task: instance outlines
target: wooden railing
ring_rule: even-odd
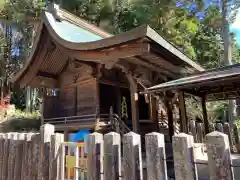
[[[110,107],[109,120],[112,127],[112,131],[114,131],[122,135],[127,133],[131,131],[127,125],[122,121],[118,115],[113,113],[113,109],[114,108]]]
[[[166,126],[164,127],[168,128],[168,124],[167,120],[162,120],[160,121],[159,122],[159,126],[160,128]],[[180,132],[180,125],[176,123],[175,123],[173,127],[174,127],[174,131],[176,134]]]
[[[75,123],[82,124],[95,123],[97,118],[97,115],[95,114],[89,114],[89,115],[73,116],[66,117],[62,117],[52,118],[44,119],[44,123],[46,124],[47,123],[54,125],[70,125]]]

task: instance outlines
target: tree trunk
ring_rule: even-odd
[[[30,86],[27,86],[26,93],[26,112],[28,113],[32,112],[33,107],[33,103],[34,104],[36,103],[32,101],[36,101],[36,99],[32,99],[33,95],[34,96],[33,94],[34,92]],[[33,47],[36,31],[36,30],[39,24],[38,22],[33,22],[32,34],[31,47],[31,48]]]
[[[228,2],[227,0],[223,0],[222,3],[222,21],[223,25],[222,28],[222,32],[224,47],[224,64],[227,65],[232,65],[232,54],[231,49],[232,51],[231,42],[231,38],[229,28],[229,24],[227,18],[227,10]],[[228,122],[231,124],[235,123],[235,117],[236,113],[235,100],[229,100],[228,109]]]
[[[28,86],[26,89],[26,113],[30,113],[31,111],[31,88]]]

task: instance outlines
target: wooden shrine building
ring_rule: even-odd
[[[234,65],[228,66],[220,68],[210,70],[199,73],[194,74],[190,76],[167,82],[147,88],[144,93],[148,93],[152,94],[159,93],[169,92],[182,94],[182,103],[180,104],[181,120],[182,131],[187,133],[188,131],[187,126],[188,128],[188,120],[186,116],[186,110],[184,102],[184,94],[188,93],[201,98],[203,114],[203,120],[206,134],[209,130],[209,125],[206,106],[206,101],[215,101],[235,99],[240,99],[240,64],[236,64]]]
[[[160,83],[179,78],[197,72],[205,70],[195,63],[171,44],[165,40],[157,33],[147,25],[144,25],[126,32],[114,36],[96,27],[60,8],[56,4],[42,15],[42,20],[37,31],[35,42],[30,55],[22,69],[12,78],[12,82],[23,86],[40,87],[44,87],[43,123],[47,122],[56,125],[56,128],[62,131],[67,130],[76,130],[82,128],[93,128],[104,119],[104,114],[109,114],[110,107],[113,107],[113,112],[127,123],[131,121],[133,131],[138,132],[141,121],[156,121],[157,117],[157,112],[155,99],[151,97],[146,98],[138,93],[145,88]]]

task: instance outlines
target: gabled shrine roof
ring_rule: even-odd
[[[12,82],[24,85],[33,85],[32,81],[36,81],[34,86],[39,86],[38,81],[43,78],[53,79],[57,77],[69,60],[69,59],[74,58],[79,60],[103,64],[111,63],[115,63],[120,60],[125,60],[131,63],[144,66],[164,75],[168,76],[168,78],[175,79],[194,72],[205,71],[202,67],[193,61],[174,46],[163,38],[160,35],[147,25],[143,25],[129,31],[114,36],[62,9],[55,5],[48,11],[44,12],[35,37],[35,41],[30,54],[23,68],[12,78]],[[43,71],[46,77],[42,77]]]
[[[52,15],[51,13],[47,12],[45,12],[45,16],[47,19],[52,28],[59,37],[64,40],[67,41],[75,43],[81,43],[95,41],[103,39],[104,38],[97,34],[96,34],[76,25],[73,24],[65,20],[60,21],[62,22],[56,20]]]
[[[145,93],[164,92],[169,90],[174,91],[183,91],[199,96],[206,96],[206,100],[211,101],[219,100],[236,99],[240,97],[240,64],[234,64],[234,65],[213,69],[199,73],[194,74],[187,77],[185,77],[157,85],[147,88]]]

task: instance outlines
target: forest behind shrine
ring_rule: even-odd
[[[238,11],[239,3],[234,1],[194,1],[158,0],[64,0],[54,1],[59,4],[64,9],[100,27],[110,33],[115,34],[126,31],[143,24],[147,24],[156,30],[157,32],[187,55],[206,69],[216,68],[227,64],[224,54],[224,31],[223,10],[224,4],[227,11],[226,19],[229,26],[235,19]],[[38,89],[32,89],[27,87],[22,89],[16,86],[10,88],[9,79],[13,73],[17,72],[23,65],[28,56],[34,41],[36,29],[40,21],[41,12],[46,10],[47,4],[52,2],[42,0],[0,0],[0,79],[5,88],[4,91],[12,91],[11,103],[23,111],[27,108],[27,111],[32,112],[39,110],[38,95]],[[214,121],[225,120],[227,116],[227,100],[220,102],[212,102],[207,104],[209,121]],[[186,103],[188,116],[192,119],[198,116],[201,118],[200,104],[193,97],[188,97]],[[236,40],[236,35],[230,32],[232,63],[240,63],[240,47]],[[240,112],[237,107],[237,119]]]

